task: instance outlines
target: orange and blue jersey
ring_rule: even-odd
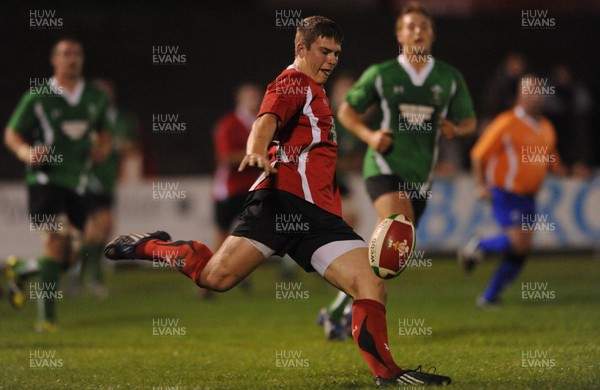
[[[554,128],[549,120],[543,117],[537,120],[526,114],[522,107],[518,106],[498,115],[486,129],[471,151],[471,160],[480,160],[485,168],[487,185],[518,195],[535,195],[539,190],[547,173],[551,167],[560,164],[560,160],[556,147],[556,136]]]

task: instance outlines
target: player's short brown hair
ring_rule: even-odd
[[[81,40],[78,38],[72,35],[63,35],[54,40],[50,50],[50,56],[54,55],[57,48],[60,43],[65,42],[72,42],[77,44],[82,48],[83,48],[83,44]]]
[[[433,29],[433,20],[431,15],[428,10],[424,5],[417,1],[411,1],[404,6],[400,12],[396,20],[396,29],[399,30],[402,28],[402,20],[404,15],[414,13],[419,14],[425,17],[430,20]]]
[[[303,19],[296,28],[295,45],[302,43],[308,48],[320,37],[329,38],[333,39],[336,43],[341,44],[343,40],[343,34],[342,32],[333,20],[327,18],[322,16],[310,16]]]

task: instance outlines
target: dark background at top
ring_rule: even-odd
[[[235,5],[171,4],[162,6],[139,3],[129,5],[35,2],[3,7],[0,30],[2,38],[0,53],[2,59],[0,119],[5,125],[12,111],[28,87],[30,78],[50,77],[52,73],[48,60],[50,44],[61,34],[76,34],[85,44],[85,78],[110,77],[117,83],[120,106],[136,113],[142,125],[144,141],[160,175],[192,175],[212,172],[214,165],[211,132],[216,119],[232,107],[232,92],[240,82],[252,80],[266,86],[277,74],[293,61],[293,30],[275,27],[275,9],[291,9],[287,6],[266,7],[250,1]],[[521,10],[515,9],[499,13],[484,12],[467,18],[435,16],[437,40],[433,48],[433,55],[462,70],[478,110],[485,85],[503,56],[510,50],[523,51],[535,70],[545,73],[556,62],[565,61],[573,66],[579,78],[584,80],[594,95],[596,108],[600,99],[598,27],[598,13],[549,11],[558,26],[553,30],[525,30],[521,28]],[[303,17],[318,13],[333,18],[345,33],[342,56],[333,78],[342,71],[349,71],[358,76],[368,65],[395,57],[398,51],[393,31],[395,12],[382,6],[375,9],[354,11],[300,7]],[[63,18],[64,28],[57,30],[30,30],[29,25],[29,9],[55,9],[57,17]],[[151,134],[152,114],[179,114],[180,121],[188,123],[185,134]],[[158,66],[152,64],[152,46],[179,46],[179,52],[186,55],[188,61],[182,66]],[[0,170],[0,179],[18,179],[22,177],[23,166],[2,147],[0,157],[4,169]],[[598,132],[599,115],[596,109],[592,142],[595,150],[600,143]],[[595,164],[600,165],[599,156],[596,152]]]

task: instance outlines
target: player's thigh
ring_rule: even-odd
[[[261,251],[246,238],[237,236],[229,236],[211,258],[201,275],[200,280],[201,285],[214,288],[218,290],[225,290],[232,287],[248,275],[265,261],[266,257]]]
[[[99,239],[104,240],[110,233],[113,227],[113,221],[114,221],[112,209],[110,208],[102,208],[96,211],[96,220],[98,224],[98,228],[100,236]]]
[[[402,214],[414,221],[414,211],[410,200],[411,196],[400,196],[405,193],[400,191],[401,186],[404,180],[395,174],[386,174],[371,177],[366,180],[366,188],[376,210],[378,215],[379,222],[391,215],[396,214]]]
[[[49,232],[45,231],[41,232],[42,238],[44,245],[44,251],[45,255],[49,257],[58,261],[64,261],[68,250],[70,246],[70,236],[68,233],[69,228],[68,225],[64,225],[60,232]]]
[[[412,204],[408,197],[400,197],[398,191],[386,193],[378,197],[374,202],[374,206],[378,216],[379,222],[391,215],[396,214],[402,214],[408,217],[412,222],[414,219],[414,213]]]
[[[95,209],[88,214],[86,218],[84,233],[84,238],[86,242],[90,242],[103,241],[112,228],[112,212],[108,209]]]
[[[387,290],[384,281],[376,276],[368,264],[368,259],[367,248],[355,248],[339,256],[330,263],[323,276],[331,284],[341,290],[355,299],[373,299],[385,304]]]
[[[61,261],[68,246],[69,235],[69,231],[71,227],[67,214],[68,197],[66,195],[66,189],[51,184],[45,185],[35,184],[28,186],[28,199],[30,219],[30,226],[40,233],[44,246],[44,251],[45,255],[53,259]]]

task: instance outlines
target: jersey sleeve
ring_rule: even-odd
[[[379,73],[379,69],[375,64],[367,69],[349,91],[345,98],[346,102],[356,111],[363,114],[369,106],[378,100],[378,96],[376,88],[376,79]]]
[[[123,134],[123,138],[128,141],[133,142],[137,142],[137,133],[136,135],[137,122],[135,116],[129,112],[123,111],[124,123]]]
[[[475,113],[472,100],[466,83],[461,73],[457,69],[454,79],[456,83],[456,91],[450,103],[448,113],[449,119],[455,123],[458,123],[466,119],[473,118],[475,117]]]
[[[111,123],[108,117],[108,113],[109,109],[108,104],[108,100],[107,96],[102,93],[103,98],[100,105],[99,109],[99,113],[100,113],[97,117],[93,127],[96,132],[111,131],[109,132],[114,133],[112,128]]]
[[[10,118],[7,127],[22,135],[24,135],[37,125],[37,121],[34,110],[35,100],[33,95],[26,93],[22,98]]]
[[[508,114],[504,114],[497,117],[487,127],[472,149],[470,155],[472,160],[480,160],[487,161],[491,155],[502,147],[501,137],[505,129],[510,125],[511,118]]]
[[[257,118],[267,113],[275,115],[279,118],[280,122],[279,128],[283,128],[291,118],[295,116],[302,108],[306,101],[307,93],[310,87],[307,79],[303,75],[293,73],[280,76],[273,82],[268,85],[267,90],[264,96]]]

